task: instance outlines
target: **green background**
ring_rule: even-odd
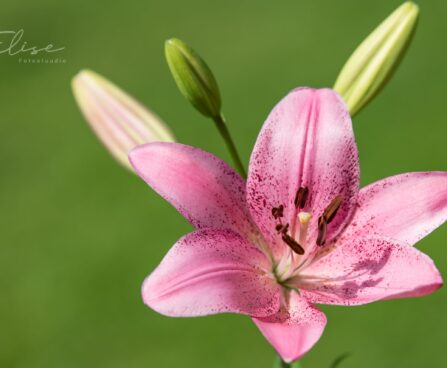
[[[163,40],[176,35],[191,44],[210,64],[222,89],[225,116],[246,163],[261,125],[273,105],[296,85],[331,86],[338,72],[353,49],[400,1],[300,1],[296,0],[268,1],[113,1],[3,0],[0,15],[1,30],[24,30],[27,44],[43,47],[49,43],[67,48],[58,55],[68,61],[62,65],[23,65],[16,57],[0,54],[0,209],[0,367],[78,367],[270,367],[275,353],[247,317],[228,315],[191,319],[170,319],[157,314],[144,306],[140,296],[140,284],[174,242],[191,226],[140,180],[116,164],[91,133],[74,103],[70,88],[70,78],[86,66],[102,74],[144,102],[168,122],[180,141],[207,149],[228,160],[228,156],[212,124],[196,112],[179,94],[163,59]],[[362,185],[399,172],[426,170],[446,170],[447,105],[445,92],[447,55],[445,47],[447,4],[444,0],[420,0],[421,18],[415,39],[399,71],[380,96],[354,119],[362,167]],[[446,367],[445,347],[447,324],[447,289],[443,289],[426,298],[387,301],[354,308],[323,306],[329,321],[322,339],[302,361],[305,368],[325,368],[341,352],[353,353],[342,367]],[[447,275],[447,225],[417,244],[435,260],[441,272]]]

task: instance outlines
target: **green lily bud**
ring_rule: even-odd
[[[419,13],[419,7],[412,2],[406,2],[399,7],[374,30],[357,48],[342,69],[336,81],[334,88],[344,99],[352,116],[360,111],[381,89],[392,76],[408,47],[415,29]]]
[[[193,105],[196,109],[206,116],[214,119],[220,116],[221,110],[221,101],[219,89],[216,81],[210,69],[197,53],[181,40],[173,38],[166,41],[165,46],[165,54],[169,67],[177,85],[181,92]]]

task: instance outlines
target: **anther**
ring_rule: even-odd
[[[283,233],[282,238],[283,241],[296,253],[300,255],[303,255],[305,252],[301,245],[293,238],[290,235]]]
[[[297,192],[295,198],[294,203],[296,208],[300,208],[300,209],[304,208],[308,197],[309,191],[307,187],[300,187]]]
[[[322,217],[324,217],[325,220],[328,225],[334,218],[337,212],[341,205],[343,199],[341,195],[337,195],[330,203],[328,207],[325,210]]]
[[[284,225],[282,224],[277,224],[275,228],[278,233],[283,233],[283,234],[287,233],[287,232],[289,228],[289,224],[288,223]]]
[[[283,217],[283,213],[284,207],[285,206],[281,205],[280,206],[272,208],[272,216],[276,219]]]
[[[327,227],[327,223],[325,218],[323,214],[318,220],[318,234],[317,238],[316,243],[318,246],[323,246],[325,243],[326,239]]]

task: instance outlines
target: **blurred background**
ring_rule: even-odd
[[[223,145],[211,122],[197,113],[178,92],[163,58],[163,41],[174,36],[184,39],[206,59],[218,79],[223,96],[224,112],[243,158],[246,163],[261,125],[274,104],[295,86],[331,86],[341,67],[358,43],[402,1],[391,0],[361,1],[298,0],[266,1],[225,0],[153,1],[112,1],[3,0],[0,17],[1,31],[23,29],[26,44],[43,47],[50,43],[66,49],[51,56],[66,60],[58,64],[25,64],[16,56],[0,54],[0,210],[0,366],[10,368],[95,367],[270,367],[275,353],[247,317],[227,315],[190,319],[170,319],[157,314],[144,306],[140,296],[140,284],[176,240],[191,229],[187,222],[138,178],[120,167],[108,154],[88,128],[71,95],[70,80],[81,68],[91,68],[115,82],[159,114],[170,126],[181,142],[201,147],[229,160]],[[418,31],[407,55],[391,83],[354,121],[362,167],[362,185],[396,173],[424,170],[446,170],[447,105],[446,101],[447,53],[445,46],[447,4],[444,0],[420,0],[421,14]],[[347,351],[353,354],[341,367],[446,367],[447,359],[444,354],[447,325],[447,288],[425,298],[387,301],[354,308],[323,306],[329,321],[322,339],[303,360],[303,368],[328,367],[335,357]],[[417,246],[433,258],[443,274],[447,276],[447,225],[420,242]]]

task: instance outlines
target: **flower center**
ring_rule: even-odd
[[[272,208],[272,215],[277,222],[275,229],[281,239],[288,247],[288,249],[275,266],[273,271],[277,280],[281,283],[297,275],[300,269],[307,265],[315,255],[314,247],[308,235],[309,224],[313,216],[311,212],[304,211],[309,195],[309,191],[307,187],[300,187],[295,195],[294,205],[297,212],[297,219],[291,219],[291,226],[283,221],[284,215],[284,205],[281,204],[277,207]],[[342,203],[342,195],[337,195],[329,204],[324,211],[318,218],[318,234],[315,243],[318,247],[324,246],[326,242],[327,230],[328,225],[333,221]],[[298,229],[295,226],[299,224]]]

